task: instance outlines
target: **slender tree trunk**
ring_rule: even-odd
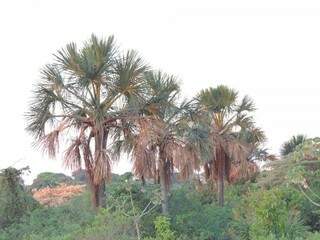
[[[100,186],[99,191],[99,201],[100,207],[105,208],[106,208],[106,183],[107,182],[103,181]]]
[[[100,201],[101,207],[106,208],[107,195],[106,194],[106,180],[103,180],[102,185],[101,183],[100,194]],[[103,131],[102,146],[102,150],[105,151],[106,149],[107,142],[108,136],[109,133],[107,129],[104,129]]]
[[[92,203],[95,210],[97,210],[100,206],[100,185],[92,185],[91,189],[92,191]]]
[[[224,176],[223,174],[219,174],[218,179],[217,186],[218,184],[218,202],[219,206],[223,207],[224,205]]]
[[[164,215],[168,215],[168,187],[166,182],[165,165],[164,161],[161,158],[160,161],[159,171],[160,179],[160,184],[161,196],[162,212]]]
[[[105,189],[105,179],[102,179],[100,183],[99,184],[95,184],[92,178],[91,182],[92,188],[92,202],[95,209],[106,206]],[[107,132],[103,130],[102,126],[96,130],[95,135],[95,144],[94,161],[98,161],[98,160],[105,149],[106,142],[107,136]],[[94,178],[94,175],[91,176]]]
[[[220,148],[218,151],[217,157],[219,158],[217,160],[218,164],[218,178],[217,182],[218,194],[218,202],[219,206],[223,207],[224,205],[224,187],[225,169],[225,154],[223,150],[223,149]]]

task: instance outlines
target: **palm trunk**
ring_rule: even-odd
[[[224,205],[224,174],[219,174],[218,179],[217,186],[218,184],[218,202],[219,206],[223,207]]]
[[[105,208],[106,208],[106,185],[105,181],[103,181],[100,186],[99,191],[99,201],[100,207]]]
[[[159,168],[160,184],[161,196],[162,212],[164,215],[168,215],[168,187],[166,181],[165,167],[166,167],[164,162],[161,158],[160,161]]]
[[[92,179],[92,182],[91,180],[92,190],[92,202],[95,209],[99,208],[100,207],[105,207],[106,203],[105,192],[105,179],[103,179],[99,184],[95,184]],[[95,136],[95,147],[94,158],[96,162],[100,157],[100,155],[105,149],[107,137],[107,132],[105,131],[101,128],[100,128],[96,131]]]
[[[100,185],[94,185],[91,187],[92,195],[92,204],[95,210],[97,210],[100,206]]]
[[[218,195],[218,202],[219,206],[223,207],[224,205],[224,187],[225,169],[225,160],[226,162],[224,150],[220,148],[217,153],[218,153],[217,155],[218,159],[216,160],[218,164],[218,177],[217,181]]]

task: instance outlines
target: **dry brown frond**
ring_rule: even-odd
[[[57,152],[58,152],[59,146],[59,136],[61,132],[70,126],[69,124],[68,126],[69,121],[70,120],[66,119],[65,120],[61,122],[57,128],[51,132],[43,136],[40,140],[39,144],[42,149],[49,157],[53,158],[55,157]]]
[[[48,134],[47,134],[41,138],[40,143],[44,153],[48,154],[49,157],[53,158],[55,157],[59,147],[59,130],[55,130]]]
[[[76,170],[80,168],[81,166],[81,158],[80,149],[81,143],[80,139],[77,139],[73,141],[73,142],[68,148],[65,152],[64,157],[64,166],[71,169],[72,170]]]
[[[154,177],[154,170],[156,162],[156,152],[147,147],[139,146],[140,147],[136,147],[135,151],[133,153],[133,174],[140,178],[143,176],[146,178],[150,178]]]
[[[247,172],[246,176],[244,176],[242,171],[239,165],[234,165],[231,167],[230,174],[230,182],[233,183],[238,181],[242,179],[244,179],[246,180],[258,172],[259,170],[258,166],[255,163],[249,162],[247,168]]]
[[[172,151],[174,167],[178,169],[180,176],[182,179],[186,179],[190,177],[194,172],[195,170],[199,170],[200,159],[196,150],[193,146],[189,145],[184,145],[184,146],[177,144],[176,143],[172,149]]]
[[[249,176],[248,175],[248,160],[247,160],[250,153],[250,148],[251,146],[247,144],[246,145],[235,140],[230,140],[232,141],[228,141],[226,147],[226,151],[228,155],[231,159],[233,164],[239,165],[240,167],[240,173],[245,177]]]
[[[133,171],[136,176],[140,178],[143,176],[146,178],[150,178],[154,177],[156,165],[156,159],[157,151],[156,144],[159,139],[159,134],[158,136],[159,131],[157,125],[158,124],[153,124],[153,118],[142,118],[138,120],[139,126],[139,131],[138,135],[134,138],[133,157]],[[155,123],[158,121],[154,121]]]
[[[94,177],[93,182],[98,185],[99,184],[104,180],[110,180],[111,178],[111,161],[109,156],[105,150],[102,151],[98,152],[95,158],[94,165]]]

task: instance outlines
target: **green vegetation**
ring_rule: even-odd
[[[131,175],[125,174],[112,182],[108,187],[108,203],[106,209],[102,209],[97,213],[91,209],[89,191],[65,204],[57,207],[46,208],[38,206],[32,210],[23,213],[22,217],[0,230],[0,239],[15,239],[32,240],[41,239],[56,240],[95,239],[187,239],[201,240],[210,239],[283,239],[287,240],[300,239],[316,239],[319,234],[315,232],[320,230],[320,214],[317,207],[300,193],[296,186],[278,185],[268,189],[259,186],[259,182],[252,181],[226,186],[225,205],[222,209],[216,202],[217,197],[205,184],[200,189],[197,182],[174,183],[169,198],[169,215],[165,217],[161,215],[160,196],[160,188],[158,184],[148,183],[144,185],[139,181],[133,180]],[[313,191],[320,193],[320,189],[314,185]],[[137,234],[137,222],[139,230],[139,238]]]
[[[294,151],[297,146],[301,144],[307,139],[306,136],[302,135],[296,135],[298,136],[293,136],[290,140],[286,141],[282,146],[280,151],[282,156],[284,156],[289,154]]]
[[[237,91],[223,85],[202,90],[194,98],[182,100],[179,83],[176,77],[150,68],[135,51],[120,52],[112,36],[102,41],[93,35],[80,49],[75,43],[69,44],[55,55],[53,63],[45,66],[42,72],[42,78],[34,90],[34,97],[27,114],[28,125],[27,130],[34,135],[36,141],[51,158],[60,152],[64,153],[63,160],[65,165],[74,171],[72,177],[48,172],[39,174],[31,186],[25,186],[20,175],[29,169],[6,168],[0,172],[0,240],[38,240],[42,239],[53,240],[285,240],[320,239],[320,138],[309,139],[301,134],[282,144],[281,157],[270,154],[264,145],[266,138],[265,133],[254,122],[254,102],[247,96],[239,99]],[[43,207],[32,198],[32,189],[57,186],[61,184],[88,184],[80,195],[56,207]],[[133,163],[133,170],[120,176],[111,173],[111,163],[121,156],[127,156]],[[257,167],[263,162],[265,171]]]
[[[12,168],[8,168],[0,171],[0,228],[3,228],[13,223],[18,220],[22,216],[37,207],[37,202],[25,191],[22,178],[21,179],[21,174],[26,171],[28,171],[28,168],[19,169],[19,170]]]
[[[30,186],[31,189],[39,189],[47,187],[53,187],[57,186],[62,183],[64,183],[69,184],[73,182],[73,180],[72,178],[61,173],[56,173],[46,172],[42,172],[44,173],[40,173],[33,181],[33,184],[31,185]]]

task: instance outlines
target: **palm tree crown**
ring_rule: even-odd
[[[187,178],[194,170],[198,168],[198,157],[192,145],[185,141],[184,134],[186,130],[185,112],[187,111],[188,103],[184,102],[179,104],[177,100],[180,90],[179,84],[174,76],[168,75],[159,71],[157,72],[151,71],[146,73],[147,95],[140,114],[139,118],[135,120],[136,129],[132,136],[126,138],[126,142],[130,141],[129,145],[132,146],[127,148],[132,155],[133,159],[133,171],[135,175],[143,179],[147,178],[151,178],[160,183],[162,195],[162,208],[164,213],[168,213],[168,193],[171,182],[171,176],[176,169],[182,177]]]
[[[27,117],[28,123],[27,130],[33,134],[36,140],[51,157],[55,156],[61,145],[61,141],[65,141],[68,145],[64,153],[64,164],[72,169],[78,169],[84,163],[93,193],[93,201],[95,206],[99,206],[99,189],[104,185],[104,181],[110,178],[111,168],[111,160],[107,145],[110,131],[115,128],[119,128],[123,120],[136,112],[134,106],[143,98],[144,86],[144,74],[149,68],[135,51],[129,51],[124,54],[120,54],[112,36],[105,40],[92,35],[80,50],[75,43],[71,43],[54,55],[54,62],[45,66],[42,71],[42,78],[36,87]]]
[[[224,177],[229,181],[231,165],[232,163],[241,165],[243,169],[246,169],[247,160],[255,141],[263,137],[262,132],[257,130],[254,126],[253,117],[249,114],[255,110],[253,102],[247,95],[240,101],[238,101],[238,93],[232,89],[222,85],[215,88],[209,88],[201,91],[196,98],[197,105],[200,116],[200,124],[206,126],[208,133],[207,143],[211,146],[211,154],[204,163],[204,168],[207,178],[213,180],[217,179],[218,185],[219,205],[223,205],[224,200],[223,196],[224,188]],[[249,136],[252,142],[245,141]]]
[[[284,143],[283,144],[280,150],[281,155],[284,156],[285,156],[294,151],[297,146],[303,143],[307,140],[307,137],[304,135],[300,134],[295,136],[294,136],[290,139]]]

